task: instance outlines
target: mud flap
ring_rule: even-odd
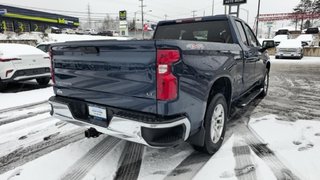
[[[201,126],[199,131],[193,135],[188,138],[187,142],[193,145],[202,147],[203,145],[204,147],[205,132],[205,128],[202,126]]]

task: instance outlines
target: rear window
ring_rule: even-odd
[[[207,22],[198,22],[179,24],[174,24],[158,26],[155,36],[156,41],[157,40],[162,39],[181,40],[204,41],[209,42],[232,43],[233,43],[233,40],[230,31],[229,25],[227,21],[209,21]]]

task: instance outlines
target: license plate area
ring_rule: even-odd
[[[108,116],[107,115],[107,109],[104,107],[99,106],[90,104],[88,106],[88,112],[90,119],[92,119],[98,121],[106,121]]]

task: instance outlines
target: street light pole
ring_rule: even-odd
[[[262,0],[259,0],[258,3],[258,8],[257,15],[256,28],[256,35],[258,38],[258,34],[259,22],[260,8],[260,1]]]
[[[134,12],[134,24],[135,28],[134,26],[135,34],[135,39],[137,35],[137,27],[136,29],[137,25],[137,21],[136,16],[137,12]]]
[[[214,0],[212,2],[212,17],[214,14]]]
[[[141,1],[141,14],[142,28],[142,39],[144,39],[144,12],[143,8],[145,7],[143,3],[143,0],[138,0]]]

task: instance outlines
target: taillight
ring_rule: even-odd
[[[0,62],[7,62],[11,61],[22,60],[21,58],[0,58]]]
[[[51,74],[51,78],[54,85],[55,83],[54,71],[53,60],[52,51],[49,51],[50,61],[51,59],[50,63],[51,67],[50,68]]]
[[[177,89],[178,84],[177,79],[172,72],[172,64],[180,60],[180,54],[179,50],[163,49],[158,49],[157,52],[157,99],[160,100],[173,100],[177,98],[178,88]]]

